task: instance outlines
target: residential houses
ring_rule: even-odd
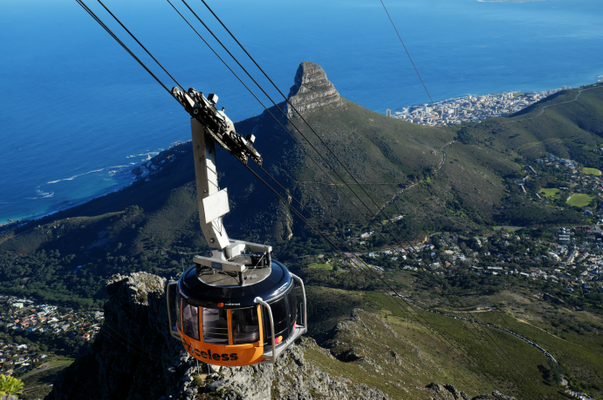
[[[101,311],[90,311],[79,313],[72,309],[60,309],[59,307],[47,304],[38,304],[30,299],[19,299],[14,296],[0,295],[0,327],[5,327],[16,333],[38,332],[48,335],[65,336],[72,339],[79,337],[83,340],[93,340],[99,331],[105,314]],[[42,359],[46,357],[44,354],[40,355],[30,352],[26,344],[14,342],[10,343],[0,340],[0,373],[7,374],[21,373],[31,368]]]
[[[562,89],[556,89],[547,91],[526,93],[511,92],[498,94],[492,94],[481,96],[469,96],[450,99],[431,104],[416,105],[404,108],[388,116],[418,124],[434,126],[450,125],[496,117],[505,114],[517,112],[557,92]]]

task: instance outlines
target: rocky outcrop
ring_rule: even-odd
[[[267,364],[244,367],[232,368],[222,368],[204,378],[206,382],[198,388],[199,392],[204,394],[206,399],[260,400],[271,399],[303,400],[318,399],[330,399],[353,400],[359,399],[376,400],[384,400],[389,398],[380,391],[361,384],[356,384],[346,378],[333,376],[320,370],[305,358],[305,351],[319,351],[328,356],[329,352],[320,348],[312,338],[303,338],[296,346],[292,346],[288,352],[278,360],[276,369]]]
[[[105,306],[105,322],[89,353],[80,358],[64,371],[54,384],[53,390],[45,399],[50,400],[77,400],[92,399],[107,400],[122,399],[137,400],[178,398],[183,395],[191,400],[195,392],[191,386],[193,374],[196,370],[196,364],[186,353],[182,352],[181,344],[169,335],[167,316],[164,294],[165,279],[140,271],[127,276],[116,275],[109,280],[106,287],[110,299]]]
[[[397,381],[387,378],[384,385],[395,393],[402,391],[413,398],[441,400],[469,400],[468,396],[451,385],[432,384],[413,388],[411,382],[433,362],[425,355],[414,356],[416,348],[402,338],[377,316],[356,308],[348,320],[340,322],[334,330],[334,338],[324,343],[329,349],[318,346],[313,338],[304,337],[278,358],[276,366],[268,364],[231,368],[210,366],[198,362],[183,351],[180,343],[169,334],[164,292],[166,279],[140,271],[126,276],[116,275],[108,281],[106,288],[110,298],[105,307],[105,322],[90,351],[67,368],[55,382],[53,390],[45,400],[167,400],[171,399],[188,400],[214,399],[247,400],[285,399],[290,400],[329,399],[351,400],[355,399],[382,400],[391,398],[380,390],[344,377],[352,370],[338,368],[346,364],[354,364],[364,377],[371,376],[377,379],[393,371]],[[488,395],[477,396],[473,400],[512,400],[498,391]],[[386,338],[403,340],[398,343],[390,342],[396,349],[386,346]],[[362,379],[365,383],[372,384],[372,379]],[[324,372],[328,364],[331,373]]]
[[[305,61],[300,64],[294,79],[295,84],[291,87],[289,95],[289,104],[287,106],[287,112],[290,117],[296,115],[295,110],[299,113],[313,109],[330,105],[338,106],[342,104],[341,98],[334,86],[327,78],[325,71],[317,64]]]
[[[465,393],[456,389],[453,385],[443,385],[436,383],[431,383],[426,386],[427,391],[432,393],[432,397],[429,399],[438,400],[470,400],[470,397]]]
[[[250,400],[283,399],[307,399],[322,398],[348,400],[356,399],[383,400],[388,398],[381,391],[323,372],[304,357],[306,351],[318,352],[332,358],[327,350],[321,349],[313,339],[305,338],[291,348],[280,357],[275,368],[270,364],[231,368],[214,368],[201,364],[184,352],[180,342],[170,337],[164,295],[165,279],[141,271],[127,276],[116,275],[105,286],[110,298],[105,307],[105,322],[90,352],[73,363],[56,381],[52,392],[47,396],[46,400],[113,400],[117,399],[138,400],[158,399],[163,400],[225,399]]]
[[[490,394],[481,395],[471,398],[464,392],[459,390],[451,384],[443,385],[436,383],[431,383],[425,388],[430,395],[429,399],[432,400],[516,400],[515,397],[505,395],[498,391],[494,391]]]
[[[472,400],[516,400],[516,398],[511,396],[506,395],[502,393],[499,391],[495,390],[490,394],[481,395],[473,398]]]

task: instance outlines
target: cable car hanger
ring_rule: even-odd
[[[75,0],[122,46],[133,57],[140,63],[142,67],[158,81],[179,103],[185,107],[192,117],[196,118],[202,116],[204,110],[206,118],[205,121],[217,128],[218,135],[209,129],[209,134],[213,136],[215,140],[236,157],[257,177],[261,180],[257,174],[247,166],[247,159],[251,156],[260,166],[261,169],[265,171],[261,166],[261,158],[253,147],[254,137],[249,137],[244,139],[234,131],[228,131],[228,125],[233,123],[229,120],[225,119],[224,109],[220,114],[213,106],[214,113],[211,112],[212,104],[214,107],[218,96],[210,95],[208,100],[201,94],[193,89],[190,89],[187,97],[187,93],[176,88],[171,91],[141,62],[129,49],[115,34],[84,4],[82,0]],[[222,353],[221,356],[214,351],[213,357],[211,351],[200,351],[194,348],[184,340],[183,343],[188,352],[200,359],[207,362],[207,358],[212,363],[216,364],[216,361],[223,360],[231,361],[238,360],[240,356],[235,353],[228,354]],[[190,324],[189,318],[194,314],[194,318],[198,319],[199,313],[199,309],[190,309],[190,304],[188,309],[186,307],[183,316],[178,311],[178,316],[182,318],[182,323],[187,322],[188,329],[192,329],[191,334],[198,336],[199,323]],[[182,87],[175,79],[158,61],[134,36],[107,8],[102,2],[101,0],[97,0],[116,20],[149,55],[170,77],[178,86]],[[280,336],[275,340],[274,327],[270,325],[273,342],[278,345],[282,340],[282,336]],[[262,299],[258,298],[253,301],[268,307],[269,307],[267,313],[272,314],[270,307],[274,306],[265,302],[262,303]],[[239,278],[239,282],[243,282],[244,277],[243,273],[239,274],[235,271],[231,271],[231,274],[238,274]],[[226,317],[230,320],[232,313],[228,313],[223,316],[223,320],[226,321]],[[177,334],[178,330],[177,328],[176,331],[171,333],[179,339],[184,339]],[[213,282],[215,283],[226,280],[226,278],[222,278]],[[305,294],[304,297],[304,311],[303,316],[305,322]],[[240,303],[231,303],[226,306],[241,305]],[[270,250],[264,255],[268,259],[270,256]],[[221,261],[225,260],[223,253],[219,258]],[[197,261],[203,262],[203,257],[198,257]],[[272,363],[277,354],[272,353]],[[280,346],[281,351],[285,349],[288,345],[286,346]],[[224,303],[217,303],[220,307],[224,307]],[[208,314],[211,310],[211,308],[206,308]],[[264,316],[264,320],[268,321],[268,316]],[[296,328],[296,322],[293,322],[293,328]],[[268,327],[264,327],[264,331],[267,333]],[[236,365],[248,365],[243,362]],[[193,102],[193,98],[197,99],[198,103]],[[224,127],[226,127],[227,134],[224,133]],[[274,191],[268,184],[264,182],[270,189]],[[222,231],[221,230],[218,224],[218,231]],[[181,300],[178,299],[177,306]],[[303,289],[303,282],[300,281]],[[170,317],[170,327],[171,325],[171,314]],[[292,211],[297,211],[293,207]],[[292,276],[298,280],[300,279],[294,276]],[[272,320],[272,316],[270,314],[270,320]],[[304,323],[304,328],[308,323]],[[248,364],[255,363],[253,362],[248,362]],[[382,280],[381,278],[382,283],[387,283]],[[289,303],[294,303],[294,301],[290,301]],[[277,351],[278,353],[279,348],[277,346]],[[221,223],[221,219],[217,222]],[[262,362],[261,360],[254,362]],[[289,318],[290,322],[293,319]],[[193,328],[196,324],[196,329]],[[226,144],[228,141],[230,145]],[[282,266],[285,270],[287,269],[283,266]],[[212,319],[209,317],[208,321]],[[325,239],[330,242],[326,237]],[[179,319],[177,322],[181,322]],[[270,354],[268,350],[267,354]],[[299,215],[304,219],[303,216]],[[245,242],[240,243],[245,244]],[[292,291],[287,292],[292,293]]]
[[[210,94],[207,98],[192,87],[186,92],[175,87],[170,91],[190,115],[194,161],[201,230],[212,252],[211,257],[194,256],[195,265],[182,274],[179,280],[168,283],[166,290],[166,302],[171,336],[180,340],[189,354],[205,363],[226,366],[237,366],[268,362],[275,364],[276,358],[307,330],[306,296],[303,281],[280,263],[271,259],[272,246],[230,239],[223,224],[223,216],[229,212],[228,191],[219,188],[215,146],[216,142],[245,165],[250,158],[261,167],[263,159],[253,145],[255,138],[252,134],[244,138],[236,131],[233,123],[223,110],[216,109],[218,95]],[[170,289],[177,285],[175,327],[173,323]],[[294,279],[302,287],[303,303],[298,304],[294,289]],[[302,323],[298,324],[298,308],[301,304]]]
[[[282,200],[285,201],[271,186],[260,178],[247,164],[248,155],[259,156],[252,145],[254,140],[253,136],[245,139],[247,143],[243,142],[242,137],[236,135],[236,131],[229,131],[227,136],[224,133],[224,127],[229,125],[229,121],[225,115],[223,109],[221,113],[214,108],[217,101],[217,96],[210,95],[209,100],[200,93],[191,88],[188,93],[175,87],[170,91],[156,75],[119,39],[85,4],[82,0],[75,0],[127,51],[167,92],[169,92],[190,113],[193,118],[198,118],[204,115],[209,119],[205,119],[213,126],[218,128],[217,133],[209,130],[209,134],[211,135],[232,154],[234,149],[239,148],[242,152],[234,154],[247,168]],[[171,331],[172,336],[182,340],[185,347],[190,354],[203,361],[215,364],[224,365],[214,362],[220,360],[220,356],[214,351],[213,357],[211,351],[205,351],[196,349],[181,336],[179,329],[188,331],[198,339],[200,336],[198,330],[200,325],[196,323],[191,324],[189,318],[199,318],[199,308],[190,308],[186,304],[182,315],[179,307],[177,310],[177,327]],[[97,0],[145,51],[172,79],[181,89],[182,87],[175,79],[159,62],[114,15],[107,8],[100,0]],[[296,321],[291,325],[294,329],[298,328],[297,333],[300,329],[307,330],[307,321],[305,291],[303,289],[303,282],[299,278],[290,273],[294,279],[299,280],[304,297],[302,318],[303,322],[303,326],[296,326]],[[289,345],[285,345],[277,346],[276,352],[271,355],[267,347],[267,355],[273,363],[276,357]],[[339,248],[330,241],[328,237],[324,236],[311,222],[306,220],[295,208],[291,209],[315,229],[326,240],[336,248]],[[230,354],[222,353],[222,360],[226,359],[230,361],[236,360],[240,358],[237,354]],[[274,343],[278,344],[282,342],[281,336],[276,337],[279,333],[271,335]],[[179,282],[173,282],[167,287],[168,301],[170,300],[169,293],[170,288]],[[206,258],[198,257],[195,261],[206,262],[212,262]],[[224,144],[229,138],[234,139],[229,141],[235,145],[231,147]],[[214,306],[225,307],[223,302],[213,303]],[[231,303],[226,304],[226,306],[236,305],[240,307],[241,303]],[[224,256],[219,254],[218,259],[224,262]],[[261,304],[261,299],[257,298],[253,302]],[[176,303],[177,307],[181,305],[181,299],[178,299]],[[248,362],[246,363],[238,363],[237,365],[246,365],[254,363]],[[261,157],[252,157],[252,159],[261,161]],[[171,314],[168,314],[171,327],[172,322]],[[270,250],[266,254],[266,258],[270,258]],[[269,359],[265,357],[264,360],[254,362],[265,362]],[[196,97],[199,101],[197,104],[193,101]],[[272,314],[270,307],[266,313]],[[186,328],[181,328],[181,326],[186,322]],[[274,327],[270,326],[272,334],[274,331]],[[168,303],[168,311],[172,310]],[[247,150],[241,147],[241,142]],[[268,321],[267,315],[263,320]],[[222,281],[226,279],[220,279],[215,282]],[[186,272],[190,275],[191,270]],[[264,332],[268,331],[266,326]],[[284,270],[286,271],[285,267],[281,265]],[[386,282],[380,279],[387,286]],[[231,315],[227,314],[230,320]],[[265,307],[268,303],[264,302]],[[221,220],[216,222],[220,224]],[[212,310],[207,307],[206,310]],[[290,293],[293,291],[286,290]],[[245,154],[248,150],[249,154]],[[260,165],[260,168],[265,171]],[[290,322],[293,319],[289,318]],[[230,271],[232,273],[237,271]],[[304,333],[302,332],[296,336]],[[230,363],[227,365],[234,365]]]
[[[174,86],[171,92],[191,116],[192,143],[201,229],[212,252],[210,257],[194,256],[194,265],[182,274],[178,281],[169,282],[166,289],[166,302],[171,336],[180,340],[188,354],[206,363],[225,366],[239,366],[266,362],[275,363],[277,357],[307,330],[306,296],[303,281],[284,266],[271,258],[272,246],[230,239],[223,224],[223,216],[229,212],[228,191],[219,187],[215,143],[219,145],[246,165],[249,158],[261,166],[262,157],[253,146],[255,138],[252,134],[244,138],[236,131],[233,123],[223,110],[216,110],[217,95],[211,94],[207,97],[192,88],[185,92]],[[171,292],[172,287],[177,287],[175,325],[173,326]],[[298,304],[294,281],[298,282],[302,290],[303,303]],[[301,324],[298,324],[298,309],[301,305]]]
[[[246,166],[250,158],[261,167],[263,159],[253,145],[255,138],[252,134],[244,138],[236,130],[233,123],[223,110],[216,110],[217,95],[211,94],[207,97],[192,88],[185,92],[182,87],[101,1],[98,1],[173,80],[179,86],[170,90],[102,21],[82,0],[76,0],[134,59],[184,107],[191,117],[194,160],[201,229],[212,252],[210,257],[194,256],[194,265],[182,274],[178,281],[171,281],[166,288],[166,301],[170,334],[181,342],[189,354],[205,363],[223,366],[240,366],[261,363],[276,363],[277,357],[307,331],[307,302],[303,281],[291,272],[281,263],[271,259],[272,246],[230,239],[223,224],[223,216],[229,212],[227,189],[219,190],[215,146],[216,142]],[[301,288],[302,302],[298,303],[295,291],[295,280]],[[171,300],[171,290],[175,285],[177,289],[175,305]],[[173,304],[176,311],[174,319],[172,315]]]

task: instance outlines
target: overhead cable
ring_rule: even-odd
[[[310,129],[327,149],[356,183],[379,210],[377,203],[357,180],[345,165],[341,161],[306,120],[295,108],[289,101],[287,97],[282,93],[274,83],[257,63],[240,42],[234,36],[217,15],[211,9],[204,0],[201,0],[214,16],[254,63],[296,112]],[[301,132],[284,112],[276,104],[267,94],[264,90],[235,57],[217,37],[207,25],[189,5],[185,0],[182,0],[187,7],[203,25],[245,72],[262,91],[273,103],[306,140],[317,154],[329,165],[334,172],[341,180],[352,192],[371,214],[370,208],[364,202],[349,186],[330,163],[329,161],[325,159],[305,136]],[[392,220],[387,215],[384,210],[380,210],[374,215],[375,220],[380,212],[384,214],[386,218]],[[390,231],[391,236],[396,240],[395,235]],[[399,232],[404,236],[396,225]],[[473,330],[469,329],[470,333]]]
[[[296,111],[296,113],[311,130],[321,142],[334,157],[355,182],[363,191],[376,207],[379,209],[378,205],[372,197],[356,179],[354,176],[345,165],[329,147],[312,127],[305,119],[302,114],[297,111],[293,105],[289,100],[275,84],[244,47],[236,38],[211,8],[205,1],[206,0],[201,0],[203,3],[219,22],[235,41],[247,55],[270,82],[279,92],[290,106]],[[182,0],[193,13],[206,28],[218,41],[225,48],[221,41],[219,41],[215,35],[190,7],[185,0]],[[420,79],[432,102],[431,96],[427,90],[426,86],[415,65],[411,57],[411,61]],[[365,204],[363,200],[352,191],[352,192],[370,213],[370,208]],[[407,53],[410,59],[410,55],[399,34],[394,24],[394,28]],[[386,219],[391,220],[387,215],[384,210],[380,210],[374,215],[375,220],[380,212],[385,215]],[[347,185],[344,180],[336,171],[330,164],[329,162],[325,160],[332,169],[339,177],[343,183]],[[315,151],[320,154],[314,146],[304,137],[308,143],[312,146]],[[471,176],[468,175],[474,186],[477,190],[477,188]],[[401,232],[396,225],[397,231],[405,237],[405,235]],[[491,340],[498,347],[502,352],[502,350],[495,341]],[[389,13],[388,13],[382,0],[381,1],[389,17]],[[395,241],[397,237],[390,232]],[[449,288],[444,282],[443,284],[444,288]],[[234,56],[227,50],[230,55],[234,60]],[[451,305],[454,307],[454,304],[448,299]],[[238,61],[236,62],[247,72],[241,65]],[[458,149],[454,148],[457,152],[458,154]],[[465,165],[465,171],[468,171]],[[442,290],[444,295],[446,296],[443,289]],[[457,296],[457,301],[461,301],[458,298]],[[390,16],[390,21],[393,23]],[[254,79],[254,81],[257,86],[257,83]],[[469,331],[473,331],[470,328]],[[451,291],[456,298],[455,296],[451,289]],[[291,122],[289,118],[287,119]],[[351,190],[351,188],[347,187]],[[478,329],[478,331],[482,331]]]
[[[143,49],[162,69],[184,92],[184,89],[180,83],[166,70],[163,66],[147,49],[122,23],[105,5],[101,0],[97,0],[105,9],[121,26],[139,45]]]
[[[84,1],[78,0],[77,0],[80,5],[82,5],[83,8],[100,24],[114,39],[120,43],[124,49],[127,49],[125,50],[129,52],[128,53],[134,57],[145,69],[148,72],[169,92],[170,92],[171,95],[171,93],[163,83],[148,69],[144,63],[137,58],[130,50],[126,45],[121,42],[121,40],[119,40],[115,34],[103,23],[102,22],[88,7],[82,2]],[[102,3],[103,2],[100,2],[100,0],[99,1],[108,12],[114,17],[127,32],[131,35],[144,50],[152,57],[163,70],[167,73],[168,73],[169,76],[172,77],[172,78],[178,85],[178,82],[174,79],[171,74],[170,75],[164,67],[163,69],[163,67],[148,51],[134,36],[130,31],[126,29],[124,25],[122,24],[121,23]],[[325,237],[326,240],[329,241],[334,248],[338,249],[338,247],[331,242]],[[260,87],[260,88],[264,93],[265,94],[266,94],[259,84],[256,83],[258,82],[255,82],[255,79],[254,81],[258,87]],[[320,233],[321,233],[316,227],[311,224],[308,225],[310,225],[316,230]],[[382,280],[382,278],[380,278],[382,282],[383,283],[385,283],[388,287],[389,285],[387,283]],[[233,59],[238,62],[234,56],[229,52],[233,58]],[[274,181],[278,183],[273,177],[268,174]],[[305,218],[300,213],[300,217],[305,220]],[[329,231],[333,236],[333,237],[337,238],[336,237],[333,233]],[[370,271],[370,267],[367,267],[369,266],[365,264],[369,271]],[[328,150],[337,158],[330,149]],[[355,179],[351,174],[348,170],[348,174],[349,172],[351,177]],[[315,148],[314,150],[320,155],[320,154]],[[337,160],[339,161],[341,165],[345,167],[341,162],[341,161]],[[183,1],[187,6],[188,7],[188,4],[183,0]],[[173,8],[174,7],[175,8],[172,3],[170,1],[170,5],[171,3]],[[318,218],[314,217],[317,221],[319,221]],[[277,195],[278,195],[278,193],[272,189]],[[276,107],[282,112],[278,106]],[[279,197],[283,200],[281,196],[279,194]],[[373,202],[376,206],[376,204],[373,199]],[[283,188],[281,184],[281,186],[285,191],[284,186]],[[199,20],[201,19],[197,16],[197,17]],[[307,221],[306,219],[306,223],[310,223]],[[314,131],[309,125],[308,126]],[[342,180],[344,183],[345,185],[345,181],[343,181],[343,179]],[[307,125],[307,122],[305,120],[303,121],[306,122]],[[318,135],[316,136],[319,137],[320,140],[320,137]],[[298,210],[295,210],[293,207],[294,211],[296,211]],[[240,64],[239,65],[244,69]],[[193,12],[194,13],[192,10],[191,8],[192,13]],[[203,39],[200,35],[199,36]],[[221,46],[225,47],[224,45]],[[220,44],[222,44],[221,41]],[[315,132],[314,132],[315,134],[317,133]],[[265,171],[266,173],[268,172],[266,171]],[[180,14],[179,11],[178,13]],[[226,50],[228,51],[227,48]],[[341,251],[340,248],[339,250]],[[169,0],[167,1],[169,2]],[[189,8],[190,10],[190,6]],[[177,9],[176,11],[178,11]],[[207,29],[207,26],[206,27]],[[212,34],[213,36],[213,33]],[[214,36],[215,38],[215,35]],[[207,42],[206,43],[207,45]],[[209,47],[209,44],[208,45]],[[255,95],[254,96],[255,98]],[[256,98],[257,100],[257,97]],[[259,99],[258,100],[259,102]],[[274,118],[274,115],[273,116]],[[326,144],[325,145],[326,147]],[[255,172],[254,173],[255,175]],[[258,177],[259,179],[259,176]],[[366,191],[365,192],[366,194]],[[368,193],[367,194],[368,196]],[[370,198],[370,195],[369,196]],[[371,199],[372,201],[372,198]],[[301,206],[301,203],[300,204]],[[366,205],[365,206],[366,208]],[[368,210],[368,207],[367,208]],[[327,229],[328,231],[328,228]],[[391,290],[391,287],[390,288]],[[410,308],[410,305],[409,306]]]

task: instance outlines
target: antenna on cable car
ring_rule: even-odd
[[[261,167],[263,159],[254,147],[255,138],[252,134],[244,138],[236,131],[233,123],[224,112],[216,109],[218,96],[212,93],[207,97],[192,88],[185,92],[174,86],[171,92],[190,115],[198,202],[201,229],[212,252],[210,257],[194,256],[194,265],[182,274],[178,281],[169,282],[166,292],[170,334],[181,341],[186,351],[194,357],[206,363],[225,366],[239,366],[266,362],[275,363],[277,357],[307,330],[306,296],[303,281],[279,262],[271,259],[272,246],[230,239],[223,224],[223,216],[229,212],[228,191],[219,189],[215,147],[216,143],[245,164],[251,159]],[[172,316],[170,289],[177,286],[175,319]],[[301,288],[302,302],[298,303],[295,291],[295,280]]]

